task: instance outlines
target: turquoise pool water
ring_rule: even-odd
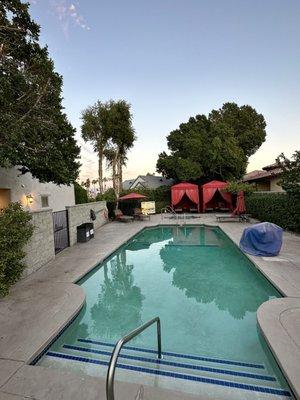
[[[64,344],[78,345],[78,338],[98,340],[114,343],[130,331],[155,316],[160,316],[162,327],[162,346],[164,351],[204,356],[250,363],[263,364],[266,372],[276,377],[283,388],[287,386],[259,332],[256,321],[256,311],[263,302],[281,295],[276,290],[256,269],[249,259],[243,255],[236,245],[218,227],[196,226],[191,227],[163,226],[143,230],[80,281],[78,283],[86,291],[86,304],[74,321],[53,344],[49,350],[62,353]],[[156,344],[155,325],[133,340],[130,344],[138,347],[155,349]],[[43,365],[48,365],[44,357],[38,362]],[[87,373],[94,367],[86,366]]]

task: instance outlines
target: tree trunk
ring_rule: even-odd
[[[117,165],[118,169],[117,173],[118,175],[118,179],[119,193],[121,193],[123,188],[122,187],[122,166],[121,157],[120,155],[118,159],[118,163]]]
[[[103,192],[103,146],[100,145],[98,148],[98,168],[99,186],[99,191],[101,195]]]
[[[119,152],[117,149],[113,162],[113,175],[115,176],[114,183],[114,188],[117,200],[119,197],[120,193],[119,176],[119,165],[118,167],[119,159]],[[118,207],[118,202],[117,205]]]

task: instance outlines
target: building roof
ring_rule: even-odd
[[[245,174],[242,180],[245,182],[252,181],[254,181],[262,179],[269,179],[273,177],[279,176],[282,172],[282,170],[277,164],[273,164],[263,168],[263,170],[256,170]]]
[[[136,187],[136,184],[140,184],[140,185],[150,189],[155,189],[161,186],[165,185],[169,186],[173,184],[173,179],[167,179],[161,176],[149,175],[139,175],[136,179],[127,180],[122,183],[124,191],[125,190],[126,190]]]
[[[127,190],[131,188],[130,187],[135,180],[136,179],[131,179],[129,180],[125,180],[122,184],[123,190]]]

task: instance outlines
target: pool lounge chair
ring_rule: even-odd
[[[134,214],[133,216],[135,220],[146,220],[146,219],[150,220],[150,215],[146,214],[143,214],[141,209],[139,208],[135,208],[134,210]]]
[[[249,222],[250,220],[250,215],[248,214],[239,214],[241,215],[233,214],[216,214],[216,218],[218,222]]]
[[[122,222],[131,222],[135,219],[133,218],[135,217],[131,216],[124,215],[120,209],[116,209],[114,212],[116,220]]]

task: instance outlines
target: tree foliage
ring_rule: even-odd
[[[276,160],[278,165],[282,168],[283,172],[281,176],[281,180],[280,184],[284,190],[286,190],[288,194],[295,195],[300,199],[300,152],[298,149],[293,155],[291,160],[286,157],[282,152]]]
[[[88,197],[87,190],[82,187],[79,183],[75,182],[74,183],[75,203],[76,204],[80,204],[87,203],[88,201]]]
[[[190,118],[188,122],[180,124],[179,128],[171,132],[167,137],[167,143],[170,153],[162,152],[159,156],[157,163],[157,170],[165,176],[177,180],[195,180],[208,181],[213,179],[230,180],[238,179],[245,173],[248,157],[255,152],[265,139],[265,125],[264,117],[249,106],[238,107],[235,103],[225,103],[221,110],[213,110],[208,117],[204,115],[198,115]]]
[[[30,222],[31,216],[29,212],[23,210],[19,203],[11,203],[8,207],[0,211],[0,255],[1,253],[0,262],[0,297],[7,294],[10,286],[16,282],[21,276],[25,266],[23,259],[25,255],[23,248],[30,238],[33,232],[33,227]]]
[[[225,191],[233,194],[237,194],[241,191],[245,192],[243,193],[246,194],[250,194],[254,192],[255,190],[254,186],[246,182],[232,181],[230,181],[224,190]]]
[[[29,3],[23,3],[19,0],[3,0],[0,4],[0,161],[1,167],[22,166],[21,173],[31,172],[33,176],[44,182],[52,181],[58,184],[68,184],[76,179],[78,172],[79,164],[77,160],[80,150],[76,143],[74,136],[75,131],[69,122],[63,110],[61,93],[62,89],[62,77],[54,71],[53,61],[49,57],[47,47],[41,47],[39,43],[39,36],[40,28],[31,18],[28,11]]]

